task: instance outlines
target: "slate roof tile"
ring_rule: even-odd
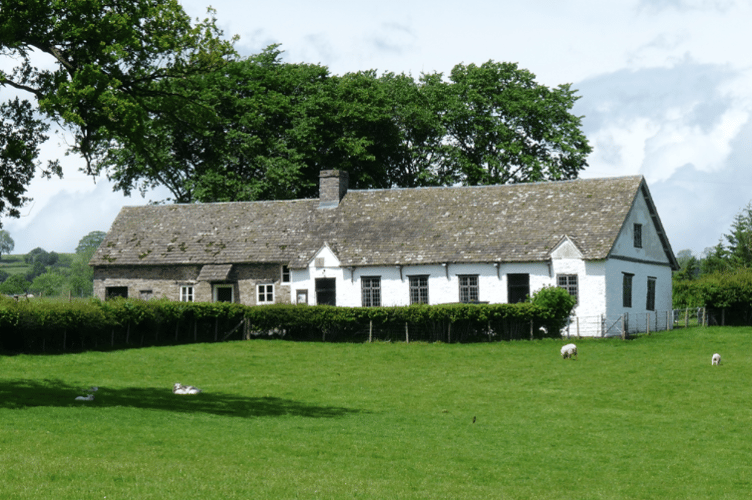
[[[319,209],[317,199],[304,200],[124,207],[91,262],[94,266],[125,265],[270,263],[289,263],[291,267],[305,267],[326,241],[335,252],[343,266],[366,266],[422,263],[543,261],[557,242],[565,235],[576,242],[586,260],[607,258],[643,181],[641,176],[626,177],[494,186],[426,188],[383,190],[349,190],[337,208]]]

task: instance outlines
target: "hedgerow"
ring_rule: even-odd
[[[259,338],[278,338],[307,341],[360,342],[372,340],[466,342],[491,341],[559,336],[559,331],[571,311],[571,304],[556,291],[542,293],[529,302],[517,304],[476,304],[416,305],[404,307],[350,307],[283,305],[247,306],[231,303],[197,303],[160,300],[117,299],[113,300],[83,299],[68,301],[0,298],[0,347],[6,352],[24,352],[31,353],[130,347]]]

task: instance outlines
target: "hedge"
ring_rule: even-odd
[[[417,341],[470,342],[538,338],[558,335],[572,308],[563,307],[556,294],[544,291],[538,301],[516,304],[477,304],[417,305],[405,307],[347,307],[288,305],[245,306],[232,303],[197,303],[162,300],[117,299],[106,301],[95,299],[81,299],[66,301],[0,298],[0,348],[5,352],[37,353],[235,340],[246,338],[276,338],[307,341],[360,342],[371,340],[392,341]]]
[[[752,325],[752,269],[743,268],[732,271],[705,275],[696,280],[674,281],[674,307],[706,307],[711,314],[723,310],[724,324],[731,325]]]

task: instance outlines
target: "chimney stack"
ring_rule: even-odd
[[[320,172],[320,179],[319,208],[336,208],[341,200],[345,195],[348,189],[349,183],[349,175],[347,171],[337,170],[324,170]]]

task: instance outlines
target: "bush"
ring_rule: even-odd
[[[548,286],[541,289],[532,295],[531,302],[547,312],[548,316],[544,322],[547,332],[547,336],[559,337],[562,329],[567,325],[568,319],[572,311],[576,304],[576,298],[569,294],[565,289],[552,286]]]

